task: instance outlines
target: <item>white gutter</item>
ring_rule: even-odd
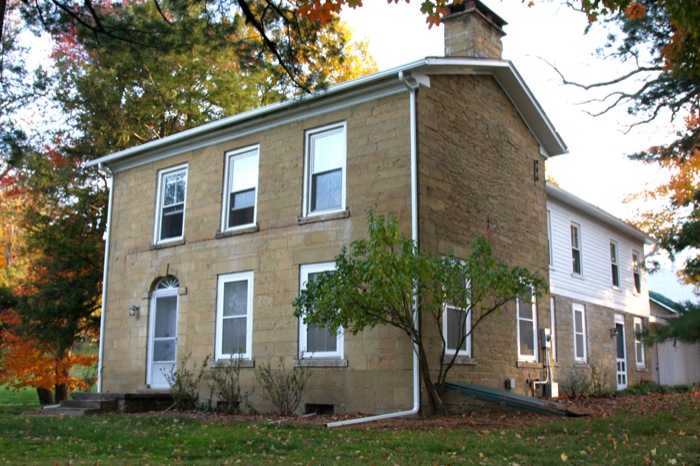
[[[418,242],[418,210],[417,147],[416,114],[416,92],[419,86],[418,82],[410,74],[406,76],[402,70],[398,74],[398,79],[403,81],[409,92],[410,104],[410,160],[411,182],[411,205],[412,239],[417,248]],[[413,407],[409,410],[372,416],[329,423],[325,427],[330,428],[400,417],[418,414],[420,407],[420,375],[418,356],[418,346],[414,341],[413,346]],[[415,329],[419,326],[418,296],[414,292],[413,315]]]
[[[114,185],[114,179],[111,171],[100,163],[99,168],[105,172],[111,181],[109,188],[107,219],[106,227],[105,250],[103,269],[103,276],[102,297],[100,323],[100,337],[98,355],[97,392],[102,393],[102,377],[104,350],[105,309],[106,305],[108,269],[108,262],[110,243],[111,221],[113,201]]]

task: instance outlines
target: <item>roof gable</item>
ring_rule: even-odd
[[[324,91],[274,104],[219,120],[163,138],[95,159],[89,162],[87,166],[104,165],[115,171],[119,171],[160,159],[165,158],[291,122],[300,120],[382,97],[410,91],[404,80],[411,76],[417,76],[420,84],[429,85],[429,75],[446,74],[489,75],[494,77],[514,105],[528,127],[539,143],[545,157],[559,155],[567,152],[567,147],[511,62],[502,60],[462,58],[436,58],[423,59],[409,64],[336,85]]]

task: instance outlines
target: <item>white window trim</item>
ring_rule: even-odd
[[[552,360],[557,362],[556,339],[557,334],[556,329],[556,312],[555,301],[554,297],[550,297],[550,320],[551,350]]]
[[[334,124],[321,127],[306,131],[305,136],[305,164],[304,187],[303,185],[304,195],[303,216],[308,217],[342,211],[346,209],[346,177],[347,155],[347,124],[343,121],[342,123]],[[311,211],[311,182],[312,174],[311,145],[312,139],[316,136],[332,132],[340,129],[345,138],[344,153],[342,158],[341,173],[342,182],[341,199],[341,205],[336,208],[323,210]]]
[[[165,244],[176,241],[180,241],[184,238],[187,200],[188,170],[188,165],[186,164],[176,166],[161,170],[158,173],[158,178],[156,198],[155,221],[153,244]],[[185,171],[185,194],[183,210],[183,214],[182,235],[180,236],[160,240],[162,226],[163,194],[164,185],[163,182],[166,176],[174,174],[181,171]]]
[[[572,275],[579,277],[583,276],[584,271],[583,262],[583,248],[582,231],[581,224],[573,221],[571,221],[570,224],[570,232],[569,230],[570,243],[572,254],[574,249],[578,250],[579,254],[579,270],[577,273],[574,269],[573,264],[573,257],[571,257],[571,269]],[[571,227],[575,227],[578,232],[578,244],[576,248],[574,248],[573,240],[571,242]]]
[[[465,324],[465,333],[468,333],[465,342],[465,350],[449,348],[447,339],[448,331],[448,322],[447,313],[448,309],[457,310],[461,309],[448,302],[444,307],[443,312],[443,316],[442,329],[445,340],[445,354],[450,355],[456,354],[459,356],[471,357],[472,343],[472,334],[470,333],[471,327],[472,313],[471,309],[465,311],[461,308],[462,311],[467,313]]]
[[[572,308],[572,327],[574,351],[574,360],[577,362],[587,362],[587,344],[586,319],[585,306],[579,303],[573,303]],[[576,336],[578,335],[582,335],[583,348],[582,349],[583,357],[579,357]],[[577,331],[576,324],[576,312],[580,312],[582,317],[581,320],[583,328]]]
[[[218,276],[217,291],[216,324],[215,339],[215,361],[226,360],[231,358],[252,359],[253,321],[254,274],[254,272],[250,271],[220,275]],[[246,344],[245,353],[222,353],[221,346],[223,335],[223,324],[224,284],[239,281],[247,281],[248,293],[247,299],[246,332]]]
[[[243,148],[230,151],[225,154],[225,175],[222,205],[221,231],[234,231],[240,229],[249,227],[257,223],[258,204],[259,180],[260,145],[254,145]],[[255,181],[255,191],[254,214],[252,223],[232,227],[228,227],[229,214],[230,208],[231,178],[232,159],[247,157],[255,155],[258,160],[258,177]]]
[[[299,320],[299,359],[321,358],[332,359],[344,359],[344,342],[343,329],[339,327],[336,337],[337,338],[336,351],[311,352],[307,351],[307,326],[302,316]],[[335,262],[325,262],[323,263],[309,264],[301,265],[300,270],[300,290],[303,290],[306,286],[309,274],[335,270]]]
[[[619,289],[620,285],[620,273],[619,246],[617,241],[610,239],[609,243],[611,247],[614,246],[615,252],[615,262],[610,256],[610,262],[611,270],[610,268],[611,276],[611,287],[614,289]],[[614,264],[617,268],[617,272],[616,276],[618,284],[616,286],[613,279],[612,271],[612,267]]]
[[[549,257],[549,264],[550,268],[554,267],[554,254],[553,247],[552,228],[552,224],[551,211],[547,209],[546,213],[547,223],[547,233]]]
[[[644,348],[643,344],[639,338],[637,333],[642,331],[643,325],[642,319],[638,317],[634,317],[633,322],[634,333],[635,335],[634,339],[635,345],[635,360],[637,368],[645,368],[645,359]],[[638,353],[638,348],[640,345],[642,349],[641,354],[641,360],[637,359]]]
[[[523,355],[520,351],[521,346],[520,323],[521,320],[531,320],[529,319],[521,319],[520,314],[520,298],[516,299],[516,318],[517,342],[518,360],[523,361],[528,361],[537,362],[539,353],[538,346],[537,312],[537,306],[536,297],[533,293],[532,298],[532,310],[533,318],[532,316],[533,330],[533,355]]]

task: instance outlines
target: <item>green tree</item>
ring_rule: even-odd
[[[700,305],[690,302],[675,306],[679,314],[674,318],[668,319],[667,325],[655,325],[653,333],[646,329],[642,332],[642,338],[645,344],[661,343],[670,340],[676,340],[683,343],[691,344],[700,342]]]
[[[237,51],[237,60],[231,64],[266,66],[275,76],[267,84],[279,88],[292,88],[309,92],[333,82],[325,71],[314,70],[317,64],[343,56],[346,43],[335,41],[324,41],[323,36],[340,22],[336,16],[323,23],[297,15],[297,2],[285,0],[180,0],[121,2],[117,3],[104,0],[87,0],[80,2],[57,0],[22,1],[22,9],[25,19],[36,27],[56,35],[74,29],[98,42],[120,41],[132,44],[144,50],[170,48],[175,40],[184,48],[195,48],[203,41],[225,42]],[[149,13],[145,22],[140,14],[130,14],[135,9]],[[204,30],[193,18],[193,12],[207,26]],[[156,15],[159,25],[154,25],[150,11]]]
[[[446,339],[441,330],[445,307],[448,303],[463,311],[461,315],[462,323],[457,347],[461,347],[474,329],[486,318],[520,296],[531,296],[533,292],[539,295],[546,287],[546,282],[540,277],[521,267],[512,267],[496,258],[487,240],[481,237],[471,243],[469,256],[463,259],[451,255],[435,256],[420,251],[414,241],[399,232],[399,223],[393,216],[375,215],[369,213],[368,239],[355,240],[348,251],[345,247],[335,259],[336,271],[322,274],[309,283],[294,302],[295,315],[310,324],[354,334],[379,325],[391,325],[403,331],[412,341],[418,358],[421,376],[428,398],[432,414],[445,415],[446,409],[441,398],[444,383],[456,359],[456,354],[445,360]],[[428,352],[429,336],[433,332],[441,338],[440,355],[432,355]],[[419,310],[421,324],[417,325],[414,314],[414,304]],[[470,320],[472,325],[467,331],[466,322]]]

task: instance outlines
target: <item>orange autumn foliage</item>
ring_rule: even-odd
[[[20,316],[11,310],[2,310],[0,314],[0,383],[14,389],[25,387],[41,388],[53,391],[57,385],[66,385],[69,391],[80,390],[88,390],[91,384],[87,380],[78,379],[70,375],[70,369],[77,365],[91,366],[97,361],[97,357],[90,355],[71,354],[60,359],[47,348],[40,348],[34,340],[25,337],[15,330],[21,322]]]

